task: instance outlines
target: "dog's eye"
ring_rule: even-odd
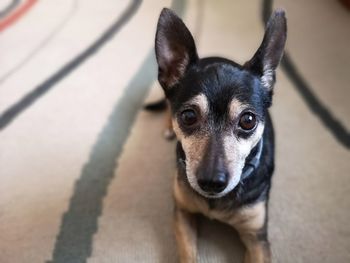
[[[186,109],[188,110],[184,110],[181,114],[181,119],[184,125],[190,126],[196,123],[197,121],[197,115],[195,111],[190,109]]]
[[[254,114],[250,112],[245,112],[241,117],[239,121],[239,126],[244,130],[251,130],[255,127],[256,123],[256,118]]]

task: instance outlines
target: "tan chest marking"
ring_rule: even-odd
[[[178,181],[177,177],[175,177],[174,184],[174,194],[175,200],[177,204],[180,208],[188,211],[192,213],[200,213],[205,214],[206,211],[209,210],[206,203],[195,195],[195,194],[187,190],[183,189],[186,186],[179,185],[182,183]]]
[[[239,209],[230,211],[224,211],[210,210],[206,202],[205,201],[186,189],[183,189],[183,186],[179,185],[178,179],[175,179],[174,186],[174,194],[177,205],[181,208],[190,212],[195,213],[200,213],[208,217],[208,218],[215,219],[233,226],[238,229],[249,231],[255,231],[260,229],[264,226],[266,213],[266,208],[264,200],[255,204],[243,207]]]
[[[246,206],[236,211],[228,223],[233,226],[237,229],[244,231],[252,231],[254,232],[260,229],[264,226],[265,222],[266,212],[266,208],[265,201],[262,201],[252,205]]]

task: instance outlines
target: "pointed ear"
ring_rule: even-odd
[[[172,11],[170,9],[164,8],[161,13],[158,21],[155,46],[156,57],[159,69],[158,76],[159,82],[165,91],[168,89],[179,81],[184,75],[190,64],[195,63],[198,59],[197,53],[193,37],[181,19]]]
[[[271,91],[273,87],[275,80],[275,71],[282,57],[286,40],[287,30],[287,26],[285,14],[284,10],[276,10],[270,17],[266,28],[264,37],[262,42],[259,48],[251,60],[243,66],[261,78],[262,85],[268,90]]]

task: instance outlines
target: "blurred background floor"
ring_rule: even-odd
[[[33,262],[177,262],[172,226],[173,203],[171,189],[175,166],[174,145],[162,139],[163,114],[153,114],[141,111],[144,101],[153,101],[163,96],[156,82],[156,68],[153,47],[156,22],[162,7],[171,7],[182,17],[195,36],[200,56],[218,55],[228,57],[242,63],[250,58],[260,43],[263,33],[263,20],[272,8],[281,7],[286,9],[289,28],[287,54],[278,73],[272,113],[277,135],[277,165],[271,194],[269,230],[274,262],[350,262],[350,137],[349,133],[350,125],[350,19],[349,12],[338,1],[246,0],[198,0],[148,1],[134,0],[122,1],[64,0],[58,1],[14,0],[1,0],[0,8],[0,263]],[[244,249],[233,230],[226,226],[202,218],[200,225],[199,254],[200,262],[241,262]]]

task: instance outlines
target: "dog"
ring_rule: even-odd
[[[275,81],[275,71],[283,55],[287,32],[286,18],[283,10],[276,10],[269,19],[261,45],[251,59],[242,66],[228,59],[217,57],[199,58],[193,37],[181,19],[170,9],[164,8],[161,12],[157,26],[155,45],[155,50],[158,67],[158,80],[165,94],[166,100],[147,107],[153,109],[169,107],[171,128],[177,139],[176,153],[177,159],[177,170],[174,182],[175,216],[174,214],[175,234],[181,263],[197,262],[196,235],[196,214],[202,214],[207,217],[223,222],[235,228],[246,248],[245,263],[264,263],[271,262],[271,255],[267,227],[269,193],[271,185],[271,179],[274,169],[274,131],[268,110],[272,103],[273,89]]]

